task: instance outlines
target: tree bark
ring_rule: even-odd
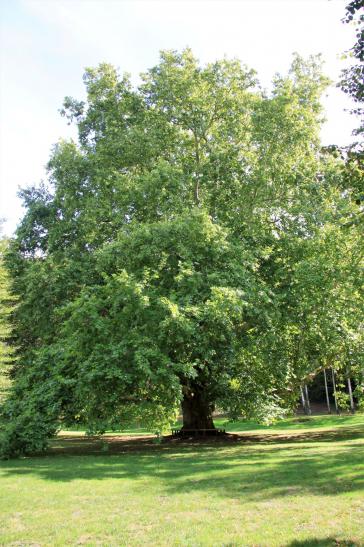
[[[325,390],[327,406],[328,410],[328,413],[331,414],[331,409],[329,396],[328,387],[326,372],[325,368],[323,371],[324,375]]]
[[[184,395],[182,402],[183,426],[181,431],[192,430],[198,430],[215,429],[212,414],[214,410],[214,405],[206,399],[206,394],[203,389],[204,388],[196,387],[188,390]]]
[[[300,386],[301,399],[302,403],[303,410],[305,414],[307,414],[307,410],[305,397],[304,392],[302,386]]]
[[[348,389],[349,393],[350,407],[351,413],[354,414],[355,412],[355,407],[352,390],[351,381],[349,377],[348,376],[347,381]]]
[[[307,413],[309,415],[311,415],[311,410],[309,398],[308,389],[306,384],[304,387],[306,403]]]
[[[335,380],[335,375],[334,370],[331,366],[332,377],[333,389],[334,398],[336,413],[339,414],[340,414],[340,410],[338,404],[336,389]]]

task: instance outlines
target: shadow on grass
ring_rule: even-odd
[[[337,426],[342,426],[347,427],[352,425],[357,426],[363,426],[364,422],[364,415],[361,413],[353,415],[351,414],[333,415],[307,416],[292,417],[294,418],[279,420],[274,424],[269,426],[250,421],[240,421],[232,422],[219,418],[216,420],[216,424],[220,427],[224,427],[230,432],[237,432],[257,430],[271,432],[269,431],[282,430],[292,430],[310,428],[331,428]]]
[[[350,427],[321,431],[307,431],[302,432],[272,433],[272,432],[252,434],[248,432],[237,435],[239,437],[238,441],[246,443],[250,442],[264,444],[290,443],[309,442],[327,442],[351,440],[362,438],[364,435],[364,430],[363,426],[348,426]]]
[[[288,438],[276,435],[256,441],[257,436],[241,436],[240,440],[226,444],[208,442],[204,444],[182,442],[153,445],[150,438],[135,440],[108,438],[103,441],[85,438],[56,439],[49,455],[0,463],[0,469],[4,474],[13,476],[26,475],[37,476],[46,480],[67,482],[75,480],[118,480],[133,479],[132,488],[136,490],[145,488],[146,480],[157,480],[166,495],[204,491],[225,498],[244,499],[245,502],[308,494],[329,496],[362,490],[364,486],[364,445],[354,441],[363,435],[363,431],[351,429],[347,431],[299,434]],[[292,543],[291,545],[316,545],[315,543]],[[108,454],[101,452],[105,448],[109,450]],[[317,545],[331,545],[329,542]],[[343,439],[346,443],[341,445]]]
[[[361,544],[355,542],[350,540],[338,540],[334,538],[330,537],[328,538],[311,539],[303,540],[295,540],[286,545],[286,547],[334,547],[332,546],[339,547],[360,547]]]
[[[156,444],[156,438],[149,434],[136,436],[118,435],[99,437],[90,437],[83,435],[77,436],[64,434],[54,439],[47,455],[65,454],[70,455],[100,454],[105,455],[103,451],[107,446],[107,453],[112,454],[131,452],[138,452],[148,450],[169,450],[174,447],[179,448],[198,446],[215,448],[232,444],[249,446],[253,444],[266,445],[276,445],[280,451],[282,444],[295,444],[311,442],[329,443],[364,438],[364,426],[348,426],[350,427],[323,431],[283,432],[276,433],[272,432],[257,433],[243,432],[238,434],[229,433],[225,436],[212,437],[184,438],[169,436],[163,438],[161,444]]]

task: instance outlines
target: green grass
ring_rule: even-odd
[[[342,426],[359,425],[364,423],[364,418],[363,414],[343,414],[341,415],[296,416],[284,419],[278,421],[274,424],[269,426],[260,424],[254,421],[240,420],[232,422],[224,417],[218,417],[214,419],[215,426],[219,428],[224,428],[227,432],[236,433],[248,431],[273,432],[288,430],[309,429],[315,428],[323,429],[330,428],[334,426]],[[146,428],[135,425],[136,426],[116,431],[107,431],[106,434],[115,435],[113,434],[124,435],[143,435],[154,434],[154,431]],[[61,434],[69,435],[74,433],[78,435],[84,433],[84,427],[81,426],[68,429],[61,432]],[[174,425],[175,428],[181,427],[182,423],[178,421]]]
[[[75,435],[61,436],[54,441],[52,450],[47,456],[0,462],[0,545],[140,545],[295,546],[364,545],[364,415],[336,417],[315,417],[307,421],[288,420],[266,430],[250,429],[242,434],[239,442],[222,443],[164,443],[158,445],[144,439],[134,441],[105,437],[109,444]],[[108,445],[110,453],[103,452]]]
[[[305,416],[298,416],[280,420],[273,425],[267,426],[251,421],[240,420],[242,421],[230,422],[223,418],[218,418],[215,422],[218,427],[225,427],[228,432],[237,432],[258,430],[267,432],[274,431],[320,428],[331,428],[335,426],[342,426],[359,425],[364,424],[364,418],[363,414],[357,414],[353,415],[349,414],[343,414],[341,415],[327,415]]]

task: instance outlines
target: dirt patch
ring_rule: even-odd
[[[91,454],[96,455],[117,454],[131,452],[160,451],[176,448],[200,445],[207,446],[219,446],[235,444],[264,444],[312,442],[318,441],[323,442],[361,438],[364,430],[360,427],[349,427],[344,429],[320,431],[277,433],[263,433],[251,434],[247,432],[237,433],[227,433],[214,436],[200,436],[182,437],[170,435],[158,438],[152,435],[138,436],[116,435],[93,437],[83,436],[68,436],[62,435],[54,438],[46,455],[72,455]]]

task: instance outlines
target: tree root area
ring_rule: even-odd
[[[137,452],[173,450],[175,448],[201,445],[202,446],[219,446],[235,444],[259,444],[263,445],[270,444],[312,442],[316,441],[325,442],[362,438],[362,428],[351,427],[343,430],[335,430],[281,433],[259,433],[253,434],[248,432],[240,433],[222,433],[218,435],[206,435],[186,437],[176,435],[168,435],[159,438],[153,435],[138,436],[118,435],[94,437],[77,435],[59,435],[52,440],[46,455],[72,455],[91,454],[95,455],[120,454],[131,452]]]
[[[208,445],[229,444],[241,440],[241,436],[236,434],[226,433],[219,433],[218,435],[194,434],[190,436],[185,435],[167,435],[159,438],[153,435],[137,436],[118,435],[108,436],[74,436],[60,435],[53,439],[49,448],[46,453],[47,455],[66,454],[97,454],[104,455],[108,453],[113,454],[129,452],[136,452],[148,450],[172,448],[174,446],[193,445],[201,444]]]

